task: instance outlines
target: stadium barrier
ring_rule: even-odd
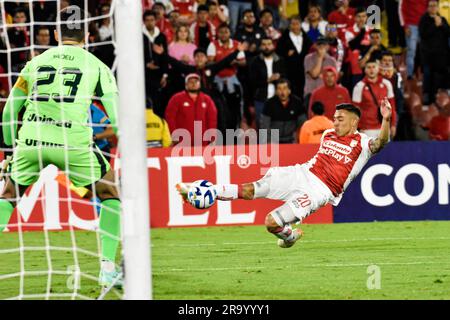
[[[242,183],[258,180],[272,166],[285,166],[306,162],[317,152],[317,145],[247,145],[243,146],[149,149],[147,162],[149,179],[151,223],[153,228],[168,227],[245,225],[262,225],[267,213],[281,205],[281,201],[261,199],[250,201],[239,200],[231,202],[220,202],[206,210],[198,210],[182,202],[174,187],[177,182],[205,179],[215,183]],[[306,223],[358,222],[416,220],[450,220],[449,190],[450,178],[450,142],[395,142],[388,145],[386,149],[371,159],[356,180],[352,182],[339,206],[334,208],[328,205],[307,218]],[[97,214],[94,207],[61,184],[56,166],[49,166],[44,169],[38,182],[29,189],[19,205],[22,230],[62,230],[71,227],[88,230],[96,229],[98,223]],[[17,230],[17,211],[11,221],[10,231]],[[117,161],[115,168],[121,166]]]

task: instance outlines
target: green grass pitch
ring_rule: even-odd
[[[153,289],[155,299],[412,299],[450,299],[450,222],[392,222],[358,223],[302,226],[305,236],[291,249],[281,249],[276,246],[276,238],[266,232],[263,226],[156,229],[152,230]],[[45,294],[49,287],[52,294],[67,294],[66,298],[71,298],[73,279],[70,267],[74,265],[74,254],[63,247],[73,247],[69,232],[49,232],[47,244],[56,248],[46,255],[45,251],[24,250],[23,261],[26,272],[23,281],[24,295]],[[11,249],[17,248],[19,241],[18,234],[6,233],[0,236],[0,299],[17,297],[20,292],[20,275],[8,279],[7,275],[20,272],[20,253]],[[100,292],[94,279],[98,274],[98,259],[82,251],[77,254],[78,263],[83,274],[78,292],[84,297],[96,298]],[[82,250],[97,252],[97,238],[94,233],[77,231],[75,236],[78,248]],[[24,233],[23,242],[27,247],[42,247],[46,245],[46,240],[42,232]],[[40,274],[35,271],[47,271],[50,263],[52,270],[57,271],[50,280],[47,274]],[[119,292],[111,292],[106,299],[119,299]],[[374,280],[378,276],[380,289]],[[368,289],[368,281],[372,288]]]

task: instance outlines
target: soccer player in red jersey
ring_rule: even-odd
[[[253,183],[220,185],[215,185],[218,200],[225,200],[244,199],[249,200],[260,198],[282,200],[286,202],[271,212],[266,216],[265,224],[268,231],[278,237],[278,245],[283,248],[291,247],[302,235],[301,229],[293,229],[291,224],[299,222],[326,204],[338,205],[342,197],[344,191],[352,180],[354,180],[368,160],[388,143],[392,110],[389,100],[385,97],[380,104],[380,109],[383,120],[379,137],[373,139],[357,131],[361,110],[352,104],[338,104],[334,116],[334,129],[326,130],[323,134],[318,152],[309,162],[292,166],[270,168],[263,178]],[[176,186],[182,198],[186,199],[189,183],[180,183]]]

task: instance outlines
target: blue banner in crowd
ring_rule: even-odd
[[[386,148],[370,160],[357,178],[349,186],[339,206],[334,209],[334,222],[402,221],[407,220],[450,220],[450,204],[449,200],[450,182],[450,142],[392,142]]]

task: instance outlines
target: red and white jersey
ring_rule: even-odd
[[[351,181],[354,180],[372,155],[369,146],[370,138],[364,134],[357,132],[347,136],[339,137],[336,133],[334,129],[329,129],[323,133],[319,150],[315,156],[306,164],[310,172],[319,178],[330,190],[335,198],[329,202],[336,206],[340,201],[343,193]]]

